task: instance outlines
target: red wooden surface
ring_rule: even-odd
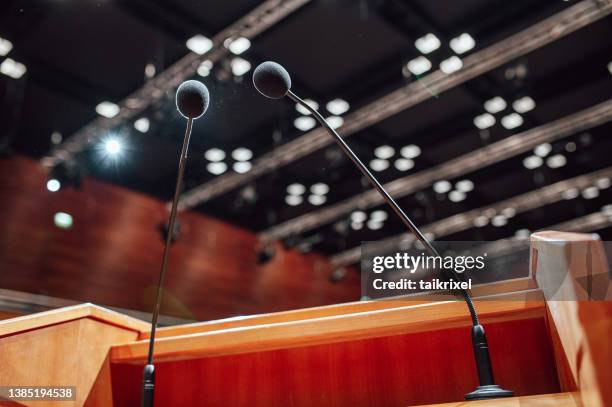
[[[307,347],[157,364],[156,406],[232,406],[265,407],[279,406],[330,407],[402,406],[455,401],[461,400],[466,392],[473,390],[477,384],[468,328],[445,330]],[[515,391],[517,395],[526,395],[559,392],[559,386],[549,339],[544,320],[540,318],[491,324],[487,329],[497,383]],[[112,365],[112,374],[114,399],[117,406],[139,406],[142,366],[132,365]]]

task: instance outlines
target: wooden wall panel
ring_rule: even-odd
[[[81,190],[65,189],[52,194],[45,189],[46,173],[37,162],[24,158],[0,159],[0,210],[3,220],[0,225],[0,288],[4,288],[143,311],[151,311],[163,246],[156,226],[166,218],[164,202],[92,179],[85,179]],[[179,216],[183,226],[181,238],[172,248],[162,313],[189,318],[210,319],[307,307],[355,300],[359,298],[359,276],[352,272],[340,285],[329,282],[330,265],[326,258],[315,254],[304,256],[295,252],[280,251],[271,262],[262,267],[255,265],[255,235],[247,231],[190,211]],[[71,213],[75,224],[71,230],[61,230],[53,225],[53,214],[60,211]]]

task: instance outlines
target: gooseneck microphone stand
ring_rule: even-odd
[[[513,396],[513,392],[502,388],[495,384],[488,346],[484,328],[480,323],[471,297],[467,290],[459,289],[460,293],[467,305],[472,321],[472,342],[476,365],[480,384],[476,390],[465,395],[466,400],[484,399]],[[432,256],[440,257],[438,252],[405,213],[402,209],[369,170],[361,161],[335,130],[331,127],[320,113],[305,102],[290,90],[288,90],[286,96],[312,113],[315,118],[333,137],[343,151],[380,194],[406,226],[418,239]],[[455,270],[450,270],[451,276],[460,281],[462,280]]]
[[[144,368],[143,375],[142,407],[153,407],[155,380],[155,369],[153,363],[154,344],[158,319],[160,311],[161,303],[162,289],[167,269],[169,250],[171,244],[176,216],[179,197],[186,165],[188,148],[192,129],[193,118],[188,118],[187,125],[183,141],[182,149],[180,157],[177,179],[170,214],[164,248],[154,309],[152,318],[148,352],[147,363]]]

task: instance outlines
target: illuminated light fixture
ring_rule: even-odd
[[[515,238],[522,240],[524,240],[528,239],[531,233],[529,229],[520,229],[515,232]]]
[[[207,169],[210,173],[214,175],[218,175],[222,174],[227,171],[227,166],[228,165],[223,162],[212,162],[207,164]]]
[[[406,66],[411,73],[418,76],[430,70],[432,66],[431,62],[424,56],[420,56],[416,58],[409,61]]]
[[[231,69],[233,74],[238,77],[242,76],[248,72],[251,68],[251,63],[248,61],[244,59],[239,57],[236,57],[231,60]]]
[[[432,33],[429,33],[419,38],[415,42],[415,46],[420,52],[424,54],[428,54],[438,49],[441,45],[441,43],[437,36]]]
[[[609,62],[607,66],[608,70],[610,73],[611,75],[612,73],[612,61],[610,62]]]
[[[447,74],[451,74],[459,70],[463,67],[463,63],[461,59],[455,55],[444,60],[440,63],[440,68],[443,73]]]
[[[106,152],[112,155],[116,155],[120,153],[122,149],[122,146],[118,139],[114,138],[109,138],[111,139],[106,140],[104,144],[104,149],[105,147]]]
[[[496,227],[500,227],[504,226],[508,223],[508,219],[503,215],[496,215],[491,221],[492,225]]]
[[[606,205],[601,208],[601,212],[605,215],[608,216],[612,216],[612,204],[607,204],[609,205]]]
[[[301,195],[305,193],[306,189],[304,185],[297,183],[293,183],[288,186],[286,190],[288,194],[298,196],[296,195]]]
[[[552,150],[552,145],[549,143],[544,143],[539,145],[534,148],[534,154],[540,157],[546,157]]]
[[[502,215],[509,219],[514,217],[516,214],[516,209],[512,207],[506,207],[508,208],[504,208],[501,212]]]
[[[156,73],[156,68],[154,64],[150,63],[149,63],[145,65],[145,76],[150,79],[154,77]]]
[[[325,203],[327,199],[324,195],[313,195],[315,194],[308,196],[308,200],[312,205],[319,206]]]
[[[289,195],[285,197],[285,201],[288,205],[292,206],[296,206],[301,204],[303,202],[303,198],[301,196],[295,195]]]
[[[51,142],[56,145],[61,143],[63,139],[63,137],[61,133],[57,131],[54,131],[51,135]]]
[[[449,193],[449,199],[453,202],[460,202],[466,199],[466,195],[464,192],[456,190],[454,190]]]
[[[298,112],[303,115],[309,115],[311,114],[309,110],[304,107],[300,104],[296,104],[295,107]],[[305,99],[304,102],[315,110],[318,110],[319,106],[319,104],[315,101],[311,99]]]
[[[476,116],[473,121],[474,125],[479,129],[483,130],[492,127],[495,123],[496,122],[495,118],[492,114],[488,113],[483,113],[483,114]]]
[[[4,74],[14,79],[19,79],[25,74],[27,70],[26,66],[10,58],[6,58],[0,65],[0,73]]]
[[[213,67],[213,63],[209,60],[204,60],[199,66],[197,70],[197,74],[202,77],[206,77],[209,76],[211,71]]]
[[[561,154],[557,154],[548,158],[546,162],[549,167],[554,169],[559,168],[560,168],[566,165],[567,161],[565,156]]]
[[[577,147],[575,142],[567,142],[565,146],[565,150],[568,152],[575,152]]]
[[[386,219],[387,221],[388,216],[387,212],[383,210],[377,210],[372,212],[370,217],[371,219],[372,220],[376,222],[384,222]]]
[[[382,228],[384,223],[378,222],[372,219],[367,222],[367,227],[371,230],[378,230]]]
[[[51,179],[47,181],[46,188],[47,186],[48,191],[52,192],[56,192],[61,188],[61,184],[59,180],[55,179]]]
[[[539,167],[543,164],[543,160],[542,158],[538,156],[533,155],[526,157],[523,161],[523,166],[528,169],[535,169]]]
[[[450,182],[446,180],[440,180],[442,181],[437,181],[433,186],[433,190],[437,193],[442,194],[446,193],[451,190],[452,186]]]
[[[307,116],[303,116],[296,118],[293,123],[295,127],[299,130],[303,131],[307,131],[315,127],[316,123],[315,119],[311,117]]]
[[[351,215],[350,217],[352,222],[357,223],[363,223],[367,219],[367,215],[365,212],[361,211],[354,211]]]
[[[523,118],[517,113],[512,113],[510,114],[505,116],[501,119],[501,123],[503,127],[509,130],[511,130],[520,126],[523,124]]]
[[[371,168],[375,171],[380,172],[386,170],[389,166],[389,161],[384,159],[375,159],[371,161],[370,162],[370,168]]]
[[[250,39],[243,37],[238,37],[238,38],[224,42],[224,44],[229,51],[236,55],[240,55],[249,49],[251,45]]]
[[[150,127],[150,122],[148,118],[140,118],[134,122],[134,128],[138,131],[142,133],[146,133],[149,131]]]
[[[525,96],[521,98],[514,101],[512,105],[514,110],[519,113],[525,113],[530,111],[534,109],[536,105],[534,100],[530,97],[529,96]]]
[[[231,154],[234,159],[238,161],[249,161],[253,156],[253,154],[251,150],[243,147],[240,147],[236,149]]]
[[[222,150],[217,148],[212,148],[208,150],[207,150],[204,155],[207,160],[213,162],[217,162],[221,161],[226,157],[226,153]]]
[[[376,148],[374,151],[375,156],[380,159],[388,159],[392,157],[395,153],[395,151],[393,147],[387,145],[383,145]]]
[[[470,180],[467,179],[459,181],[455,184],[455,186],[458,191],[466,193],[472,191],[474,188],[474,183]]]
[[[409,170],[413,168],[415,164],[413,160],[412,159],[400,158],[401,159],[397,159],[394,163],[394,167],[398,170],[404,172]]]
[[[350,109],[350,105],[347,101],[343,99],[338,98],[328,102],[326,105],[326,109],[332,114],[337,116],[341,115],[345,113]]]
[[[583,190],[582,193],[583,198],[588,199],[593,199],[598,197],[599,195],[599,190],[596,186],[592,186]]]
[[[8,40],[1,38],[0,39],[0,56],[5,56],[12,50],[13,46],[13,44]]]
[[[578,189],[576,188],[571,188],[564,191],[563,191],[562,195],[563,199],[568,200],[574,199],[578,197],[579,195],[580,194]]]
[[[359,222],[352,222],[351,224],[351,228],[354,230],[361,230],[363,227],[363,223]]]
[[[54,222],[55,226],[61,229],[66,229],[66,230],[71,228],[73,224],[73,218],[70,214],[63,212],[59,212],[54,214]]]
[[[242,174],[247,172],[251,170],[252,166],[250,162],[246,161],[238,161],[240,162],[235,162],[233,165],[233,170],[238,173]]]
[[[310,189],[311,192],[316,195],[324,195],[328,193],[330,189],[328,185],[324,183],[317,183],[313,185],[312,185]]]
[[[611,182],[610,178],[599,178],[595,183],[596,187],[600,189],[600,190],[607,189],[611,186]]]
[[[202,35],[198,34],[190,38],[186,41],[186,45],[188,49],[195,53],[200,55],[204,54],[210,50],[213,46],[213,42],[208,38]]]
[[[475,41],[471,35],[467,33],[462,33],[462,34],[450,40],[449,44],[451,48],[454,52],[458,54],[462,54],[474,48],[475,44]]]
[[[340,127],[344,124],[344,120],[342,117],[338,116],[329,116],[331,117],[327,117],[326,119],[329,125],[334,129],[336,129]]]
[[[408,159],[412,159],[418,157],[421,153],[421,148],[416,145],[412,144],[410,145],[404,146],[400,151],[401,156]]]
[[[481,215],[474,219],[474,226],[479,227],[479,228],[482,227],[486,226],[489,222],[489,218],[486,216]]]
[[[485,110],[493,114],[503,111],[507,107],[507,103],[502,97],[498,96],[497,96],[493,98],[486,101],[485,100],[484,106]]]
[[[104,117],[108,118],[112,118],[118,114],[120,110],[119,106],[116,104],[111,102],[105,101],[98,104],[95,109],[98,114]]]

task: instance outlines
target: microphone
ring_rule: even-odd
[[[263,95],[272,99],[279,99],[286,96],[312,113],[315,118],[331,135],[342,150],[382,196],[386,202],[406,226],[417,238],[432,256],[440,257],[438,252],[402,209],[335,130],[331,127],[320,113],[305,102],[291,91],[291,78],[285,68],[276,62],[268,61],[262,63],[254,70],[253,81],[255,88]],[[480,385],[472,392],[465,395],[465,400],[488,399],[502,397],[511,397],[514,393],[495,384],[491,362],[484,327],[480,324],[477,313],[468,290],[460,289],[460,293],[467,305],[472,322],[471,337],[478,376]],[[454,270],[450,270],[451,276],[459,281],[463,280]]]
[[[180,157],[177,179],[168,224],[168,231],[174,231],[178,201],[182,185],[193,122],[205,113],[210,103],[210,96],[207,87],[199,81],[190,80],[183,83],[178,87],[176,95],[176,106],[180,114],[187,119],[187,124]],[[153,407],[155,382],[155,369],[153,363],[154,344],[158,318],[160,310],[162,289],[167,269],[169,250],[174,233],[167,233],[165,241],[154,309],[152,318],[147,363],[144,368],[143,374],[142,407]]]

